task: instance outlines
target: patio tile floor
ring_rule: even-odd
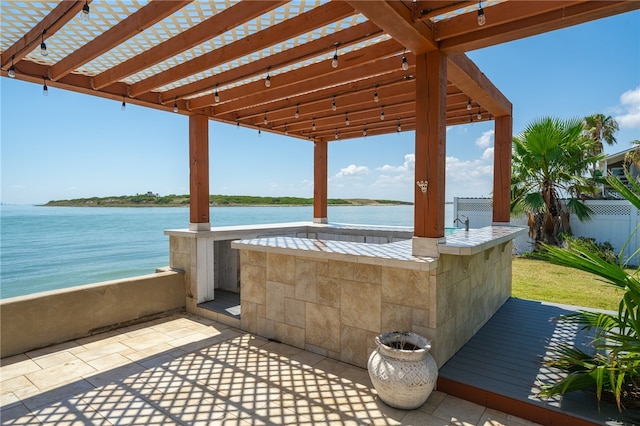
[[[392,409],[380,401],[372,387],[366,370],[289,346],[264,339],[212,321],[188,314],[179,314],[2,359],[0,366],[0,418],[2,425],[112,425],[127,424],[162,425],[271,425],[284,424],[307,425],[329,424],[484,425],[533,425],[531,422],[436,391],[421,408],[411,411]]]

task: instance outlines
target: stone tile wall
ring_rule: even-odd
[[[433,346],[431,351],[439,366],[443,365],[495,312],[511,294],[511,243],[507,242],[472,256],[442,255],[438,260],[438,267],[430,271],[378,265],[373,257],[369,263],[346,256],[344,261],[339,260],[295,255],[245,249],[240,250],[241,268],[241,328],[253,333],[364,368],[369,355],[375,347],[374,338],[383,331],[411,330],[431,339]]]

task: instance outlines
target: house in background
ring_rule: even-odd
[[[602,171],[605,176],[612,175],[617,177],[628,186],[630,185],[624,172],[625,159],[629,153],[640,148],[636,146],[620,152],[611,155],[600,161],[598,170]],[[603,185],[602,190],[602,197],[610,199],[622,199],[623,197],[615,191],[614,191]],[[630,163],[628,167],[631,175],[636,181],[640,181],[640,167],[634,163]]]

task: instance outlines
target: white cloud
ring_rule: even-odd
[[[481,158],[484,160],[493,160],[494,156],[494,147],[490,147],[484,150]]]
[[[393,166],[386,164],[383,166],[376,169],[376,170],[384,172],[389,172],[402,173],[413,172],[415,169],[415,154],[406,154],[404,157],[404,163],[399,166]]]
[[[356,166],[355,164],[351,164],[345,168],[342,168],[336,175],[337,178],[348,178],[352,177],[357,178],[369,174],[370,170],[367,166]]]
[[[621,128],[640,128],[640,86],[625,92],[620,96],[620,104],[619,109],[623,112],[614,118],[617,121]]]
[[[483,132],[481,136],[475,141],[476,146],[480,147],[481,148],[485,148],[489,147],[493,145],[494,135],[494,130],[490,130]]]

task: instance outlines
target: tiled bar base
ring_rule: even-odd
[[[411,330],[432,340],[432,354],[440,367],[498,310],[511,294],[511,240],[524,231],[520,227],[494,226],[478,230],[458,231],[448,238],[438,258],[419,258],[411,255],[411,239],[384,244],[373,244],[291,237],[267,237],[233,242],[232,247],[240,250],[241,314],[240,326],[243,330],[364,368],[368,357],[374,347],[374,337],[383,331]]]

